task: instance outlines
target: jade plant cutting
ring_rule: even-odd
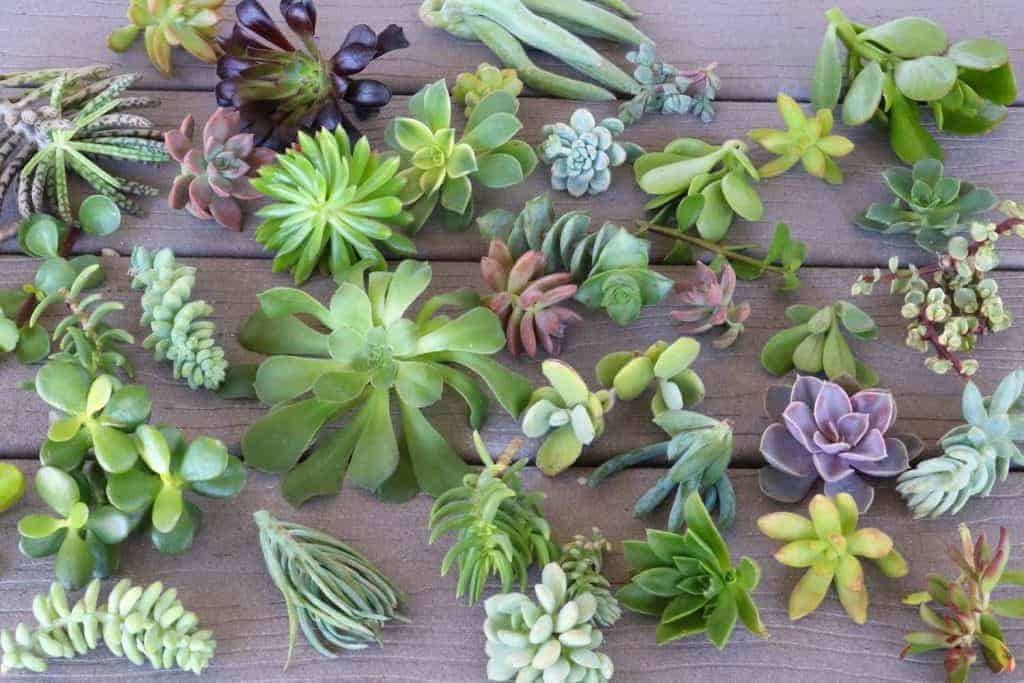
[[[24,494],[25,486],[25,482],[24,477],[19,469],[11,463],[0,463],[0,514],[5,512],[17,504]]]
[[[899,18],[871,27],[853,22],[837,7],[825,12],[828,24],[813,73],[812,101],[816,109],[834,109],[839,102],[843,86],[847,85],[842,104],[843,123],[853,126],[873,122],[888,130],[892,149],[905,163],[912,164],[926,158],[942,159],[943,149],[921,123],[921,109],[930,108],[938,130],[959,135],[978,135],[990,132],[1005,120],[1008,106],[1016,100],[1017,89],[1007,47],[1001,42],[988,38],[973,38],[949,45],[945,29],[929,19],[911,16]],[[848,49],[845,65],[840,55],[840,43]]]
[[[858,625],[867,622],[868,597],[861,557],[872,561],[887,578],[901,578],[909,572],[906,561],[894,547],[893,540],[877,528],[857,528],[859,516],[857,502],[848,493],[840,493],[834,499],[818,494],[809,503],[810,519],[790,512],[771,513],[758,518],[758,528],[769,538],[787,543],[773,555],[780,564],[807,570],[790,595],[788,608],[791,621],[801,619],[816,610],[834,583],[841,604],[851,619]]]
[[[201,61],[211,64],[217,63],[218,51],[216,41],[218,24],[222,18],[221,10],[225,0],[130,0],[127,12],[130,23],[111,32],[107,39],[108,47],[117,52],[125,52],[143,34],[147,54],[151,62],[166,79],[173,76],[171,57],[173,47],[181,47]]]
[[[587,195],[594,196],[607,191],[610,187],[612,178],[611,169],[632,161],[645,152],[642,148],[632,143],[621,143],[615,140],[616,136],[622,133],[625,127],[620,119],[609,117],[598,122],[588,109],[577,109],[572,115],[568,124],[560,123],[545,125],[541,131],[545,137],[539,148],[540,159],[551,167],[551,184],[553,189],[564,191],[577,198]]]
[[[843,183],[843,173],[834,159],[848,155],[855,149],[853,143],[845,137],[832,133],[834,121],[831,109],[819,109],[813,118],[808,119],[797,102],[787,94],[781,92],[777,97],[777,106],[787,127],[786,131],[770,129],[756,129],[748,132],[748,137],[777,157],[757,169],[761,178],[775,177],[784,173],[799,161],[810,175],[824,180],[831,184],[837,185]]]
[[[646,113],[681,114],[689,113],[707,123],[713,122],[715,116],[714,101],[721,86],[721,80],[716,71],[718,62],[713,62],[702,68],[682,72],[673,65],[657,61],[653,43],[645,43],[626,55],[627,61],[635,65],[633,76],[640,86],[640,92],[629,101],[620,105],[619,118],[627,125],[637,124]]]
[[[656,342],[645,350],[614,352],[601,358],[594,369],[600,384],[607,390],[612,390],[614,399],[629,401],[637,399],[651,387],[655,387],[651,402],[652,413],[656,416],[667,410],[680,410],[694,406],[704,400],[705,388],[699,375],[690,367],[697,358],[701,348],[699,342],[689,337],[681,337],[671,344],[661,341]]]
[[[406,181],[401,194],[402,202],[413,215],[412,229],[417,232],[437,209],[445,228],[459,230],[468,228],[474,216],[474,182],[494,190],[516,186],[532,173],[537,163],[537,155],[527,143],[514,139],[524,126],[517,117],[519,100],[505,91],[492,92],[474,109],[461,136],[451,124],[451,102],[446,81],[442,79],[421,89],[409,102],[411,117],[395,118],[388,126],[386,135],[389,146],[400,154],[403,166],[399,176]]]
[[[530,382],[489,358],[506,345],[498,316],[479,305],[475,292],[458,291],[426,300],[415,319],[403,316],[430,285],[432,273],[429,264],[403,260],[392,272],[369,272],[364,286],[362,270],[355,273],[335,291],[328,308],[298,289],[275,288],[260,294],[260,310],[248,320],[239,336],[243,347],[272,356],[263,362],[256,375],[255,391],[272,410],[248,429],[242,439],[242,452],[249,467],[285,475],[282,484],[285,497],[296,507],[314,496],[336,494],[345,478],[387,500],[406,500],[422,490],[436,496],[459,484],[468,467],[421,411],[439,401],[446,385],[456,391],[467,403],[473,428],[480,427],[487,414],[488,399],[480,385],[461,370],[468,370],[479,376],[509,414],[518,419],[530,398]],[[437,312],[442,306],[464,304],[475,306],[455,319]],[[318,437],[323,427],[347,415],[348,423],[336,432]],[[401,429],[397,434],[390,415],[393,403],[401,410]],[[301,458],[316,441],[316,446],[306,459]]]
[[[631,571],[631,581],[617,593],[618,600],[628,610],[660,619],[656,634],[658,645],[702,633],[720,650],[727,646],[738,620],[752,633],[763,638],[768,636],[757,607],[750,595],[760,582],[761,572],[759,565],[749,557],[742,557],[738,565],[733,565],[729,550],[702,502],[699,493],[693,492],[685,499],[684,512],[687,531],[683,534],[648,529],[646,541],[628,540],[623,543],[624,554]]]
[[[316,31],[317,9],[312,0],[288,0],[280,4],[281,14],[300,44],[293,44],[258,0],[243,0],[235,7],[237,20],[228,36],[222,36],[217,40],[222,53],[218,61],[216,97],[220,106],[238,109],[241,114],[244,130],[254,135],[256,144],[282,150],[292,143],[300,130],[310,133],[326,128],[331,131],[341,128],[355,140],[361,136],[351,115],[364,119],[376,113],[390,102],[393,93],[386,84],[378,80],[357,77],[374,60],[386,54],[410,46],[401,28],[393,23],[378,34],[365,24],[354,26],[334,54],[328,57],[320,52]]]

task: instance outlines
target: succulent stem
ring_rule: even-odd
[[[642,221],[637,222],[643,232],[651,232],[680,241],[686,242],[716,254],[730,260],[741,262],[756,266],[765,270],[782,274],[787,272],[785,268],[765,263],[762,260],[739,253],[727,245],[723,245],[712,242],[666,227]]]

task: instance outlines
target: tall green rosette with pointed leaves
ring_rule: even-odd
[[[692,493],[685,501],[686,532],[682,535],[665,531],[647,530],[647,541],[627,540],[622,546],[632,574],[630,582],[618,592],[616,597],[626,609],[640,614],[658,617],[657,640],[660,645],[703,632],[720,651],[727,645],[739,620],[752,634],[767,638],[767,630],[761,620],[758,609],[750,595],[760,582],[761,572],[759,565],[749,557],[743,557],[734,567],[728,548],[697,493]]]
[[[514,138],[524,126],[517,117],[519,102],[515,96],[503,91],[491,93],[480,102],[469,117],[461,138],[452,125],[451,101],[446,82],[441,79],[419,91],[410,101],[411,117],[395,118],[387,128],[387,143],[400,154],[403,168],[398,176],[407,180],[402,193],[403,204],[413,213],[413,228],[418,231],[434,213],[438,206],[443,225],[448,229],[465,230],[474,217],[474,182],[494,190],[517,186],[534,171],[538,158],[529,144]]]
[[[248,320],[240,335],[243,347],[271,355],[258,369],[254,390],[273,409],[249,428],[242,439],[242,454],[249,467],[285,475],[282,485],[285,497],[296,507],[313,496],[336,494],[347,475],[351,482],[389,501],[405,501],[421,490],[436,496],[459,484],[468,467],[421,411],[439,401],[446,385],[456,391],[469,405],[471,426],[478,428],[487,416],[488,399],[480,384],[462,371],[475,372],[509,414],[517,418],[525,408],[531,392],[530,382],[489,358],[506,345],[498,316],[479,305],[479,296],[467,289],[427,299],[416,318],[403,317],[431,283],[431,267],[425,263],[403,260],[393,272],[371,271],[364,287],[362,268],[353,270],[326,307],[299,289],[275,288],[260,294],[260,310]],[[317,439],[323,427],[347,415],[345,427]],[[455,318],[437,312],[449,304],[470,309]],[[396,404],[401,413],[401,430],[395,431],[390,408]],[[316,446],[304,461],[302,457],[316,442]]]

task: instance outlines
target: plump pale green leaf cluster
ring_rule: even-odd
[[[557,562],[544,566],[541,583],[535,586],[536,602],[523,593],[505,593],[491,597],[484,603],[487,616],[484,626],[488,659],[487,674],[489,681],[528,681],[599,683],[611,680],[614,670],[612,661],[606,654],[597,651],[604,642],[603,633],[592,625],[597,612],[597,601],[589,591],[571,597],[568,578]]]
[[[907,561],[895,550],[892,538],[876,528],[857,528],[859,515],[856,501],[848,493],[840,493],[832,499],[818,493],[809,504],[810,519],[788,512],[771,513],[758,518],[758,528],[769,538],[787,543],[775,553],[775,559],[783,565],[808,569],[789,596],[789,615],[791,620],[801,619],[817,609],[834,583],[840,601],[848,615],[858,625],[867,621],[868,597],[861,557],[872,561],[886,577],[899,578],[908,574]]]
[[[671,344],[661,341],[656,342],[643,351],[627,351],[610,353],[600,359],[595,370],[599,383],[606,389],[613,390],[616,399],[631,401],[640,397],[650,386],[656,386],[651,402],[652,413],[656,416],[667,410],[679,410],[695,406],[704,399],[705,387],[699,375],[690,367],[697,358],[701,348],[699,342],[689,337],[681,337]]]
[[[447,229],[463,230],[469,226],[474,216],[473,183],[477,182],[487,188],[502,189],[520,184],[536,167],[537,157],[530,145],[514,138],[524,126],[517,117],[519,100],[505,91],[496,91],[484,98],[469,117],[461,138],[451,123],[451,101],[446,81],[440,80],[420,90],[410,101],[411,117],[396,118],[388,125],[387,142],[400,155],[402,169],[398,176],[406,181],[400,195],[403,205],[413,214],[412,229],[419,230],[434,213],[439,203],[442,222]]]
[[[727,235],[736,215],[748,221],[762,220],[764,209],[756,187],[760,175],[747,154],[748,146],[741,140],[728,140],[717,147],[696,138],[679,138],[668,144],[663,151],[644,154],[634,164],[635,179],[643,191],[655,197],[644,208],[652,214],[654,222],[666,224],[674,220],[680,230],[686,231],[695,226],[700,236],[710,242],[719,242]]]
[[[111,591],[105,604],[100,602],[100,580],[90,582],[82,598],[71,605],[63,586],[53,582],[48,593],[37,595],[32,603],[32,611],[37,623],[35,629],[21,622],[12,632],[5,629],[0,630],[0,674],[23,669],[42,674],[48,670],[48,659],[72,659],[90,653],[103,643],[112,656],[126,658],[137,667],[149,666],[158,670],[178,669],[200,675],[209,665],[217,649],[212,631],[198,628],[198,616],[183,607],[176,589],[166,589],[159,580],[145,587],[133,585],[130,579],[122,579]]]
[[[832,133],[834,122],[831,109],[819,109],[813,118],[806,117],[800,105],[789,95],[781,92],[777,97],[777,106],[787,127],[786,131],[771,129],[754,129],[747,134],[750,138],[777,157],[761,166],[758,171],[762,178],[770,178],[783,174],[799,162],[811,176],[825,180],[831,184],[837,185],[843,183],[843,173],[834,159],[848,155],[854,150],[854,145],[848,138]]]
[[[617,596],[622,605],[633,612],[658,617],[657,642],[661,644],[703,633],[720,651],[728,644],[738,620],[752,633],[761,637],[768,637],[758,609],[750,595],[760,582],[761,572],[759,565],[749,557],[744,557],[734,567],[728,548],[697,493],[693,492],[685,500],[686,533],[682,535],[666,531],[648,530],[646,541],[624,541],[624,554],[632,573],[630,582],[618,592]]]
[[[0,463],[0,513],[5,512],[11,508],[22,498],[25,488],[24,477],[19,469],[11,463]]]
[[[385,269],[385,256],[381,251],[400,256],[415,256],[416,246],[401,231],[412,223],[412,216],[402,208],[401,193],[407,181],[398,174],[400,162],[397,158],[382,159],[372,151],[367,138],[362,138],[353,147],[344,128],[340,127],[333,132],[322,128],[315,137],[299,132],[298,145],[277,156],[277,162],[260,168],[258,177],[252,180],[253,187],[274,201],[256,212],[263,220],[256,233],[256,240],[275,253],[274,271],[292,271],[296,285],[303,284],[319,267],[339,276],[360,261],[368,258],[378,268]]]
[[[173,68],[171,58],[172,47],[181,47],[198,59],[209,64],[215,64],[219,54],[216,41],[224,0],[130,0],[127,12],[130,23],[111,32],[107,38],[108,47],[117,52],[125,52],[143,34],[147,54],[151,62],[166,79],[173,76]]]
[[[568,272],[578,287],[575,299],[592,309],[603,308],[619,325],[626,325],[638,317],[642,308],[662,301],[674,286],[671,279],[650,269],[650,243],[619,226],[607,222],[599,231],[590,232],[591,218],[587,212],[573,211],[556,218],[548,193],[531,199],[518,214],[499,209],[489,212],[477,221],[484,237],[505,241],[514,258],[532,250],[544,253],[548,273]]]
[[[450,533],[457,533],[457,540],[442,560],[441,575],[446,575],[454,566],[458,568],[456,599],[465,595],[469,604],[478,602],[492,575],[500,578],[503,591],[509,592],[517,583],[520,591],[526,588],[529,570],[534,564],[545,565],[558,559],[558,548],[551,539],[551,532],[540,505],[545,497],[542,493],[524,491],[520,473],[529,459],[512,460],[519,446],[519,440],[513,441],[497,461],[491,456],[478,433],[474,431],[474,442],[477,453],[484,465],[482,471],[465,474],[461,485],[452,488],[438,497],[432,509],[429,523],[431,544]]]
[[[140,245],[133,250],[131,262],[132,289],[145,289],[141,299],[143,312],[140,323],[150,327],[151,333],[143,342],[143,348],[153,348],[156,360],[172,362],[174,377],[186,380],[191,389],[205,388],[211,390],[217,389],[224,380],[228,366],[224,351],[215,341],[216,328],[214,322],[204,319],[213,313],[213,308],[203,300],[192,300],[192,291],[195,286],[197,268],[178,264],[173,253],[168,247],[152,253]]]
[[[551,167],[551,184],[553,189],[567,192],[576,198],[601,194],[610,188],[612,178],[611,169],[633,160],[645,151],[634,143],[620,143],[614,139],[623,132],[625,125],[619,118],[606,118],[598,122],[589,110],[580,108],[574,112],[568,124],[560,123],[545,125],[541,131],[545,137],[539,148],[540,159]]]
[[[977,135],[989,132],[1005,120],[1008,106],[1016,100],[1017,90],[1007,47],[998,41],[987,38],[963,40],[950,46],[945,29],[927,18],[907,16],[869,27],[851,22],[838,7],[826,12],[828,25],[814,70],[812,88],[812,101],[816,109],[835,109],[846,84],[842,107],[843,122],[848,125],[859,125],[872,121],[888,128],[892,150],[906,163],[912,164],[926,158],[942,159],[943,149],[922,124],[920,109],[930,108],[939,131],[961,135]],[[840,43],[849,50],[845,65],[840,55]]]
[[[573,465],[580,456],[584,446],[589,446],[603,434],[605,426],[605,414],[611,407],[615,397],[608,391],[591,392],[582,378],[571,366],[558,360],[548,359],[543,362],[541,368],[543,374],[550,384],[534,391],[522,419],[523,433],[530,438],[545,438],[536,455],[536,465],[546,475],[555,476]]]
[[[886,184],[895,196],[891,203],[874,203],[857,218],[857,224],[865,229],[886,234],[912,234],[918,246],[934,253],[942,253],[946,251],[950,237],[957,233],[967,231],[972,221],[994,208],[998,201],[995,195],[987,188],[979,188],[958,178],[944,175],[944,167],[940,161],[929,158],[916,162],[912,170],[901,167],[889,168],[882,174]]]
[[[626,125],[635,125],[648,113],[671,114],[691,114],[706,123],[712,122],[715,116],[714,101],[721,86],[721,80],[716,71],[717,63],[712,63],[703,68],[682,72],[674,66],[656,60],[655,46],[646,42],[637,49],[627,53],[626,59],[635,66],[633,77],[641,87],[640,92],[631,100],[620,106],[619,117]]]
[[[940,441],[942,455],[921,462],[900,476],[897,489],[916,518],[958,513],[970,499],[990,495],[997,481],[1005,481],[1011,466],[1024,466],[1024,456],[1014,442],[1024,440],[1024,369],[1017,369],[1003,379],[991,397],[984,398],[974,382],[968,382],[962,397],[962,411],[965,422],[947,432]]]
[[[427,299],[416,318],[404,316],[431,283],[430,264],[403,260],[393,272],[371,271],[364,286],[362,268],[351,271],[351,280],[341,284],[326,307],[299,289],[275,288],[260,294],[260,310],[250,318],[239,335],[243,347],[272,356],[263,362],[256,375],[255,391],[272,410],[250,427],[242,438],[242,451],[247,464],[261,470],[286,475],[282,484],[285,497],[296,506],[314,496],[337,494],[344,478],[389,500],[406,500],[422,490],[436,496],[459,484],[467,469],[465,463],[421,412],[439,401],[446,385],[456,391],[467,403],[473,428],[480,427],[487,415],[488,399],[480,384],[461,371],[468,370],[479,376],[509,414],[517,419],[529,400],[531,384],[489,357],[505,347],[505,339],[498,316],[479,304],[479,296],[467,289]],[[322,428],[345,415],[352,417],[345,427],[318,440]],[[441,307],[474,307],[455,318],[437,313]],[[397,433],[390,413],[394,401],[400,410],[401,431]],[[317,440],[317,447],[300,463],[302,457]]]
[[[468,119],[477,106],[489,95],[494,92],[501,91],[518,98],[523,89],[523,82],[519,79],[517,71],[513,68],[502,69],[485,62],[478,66],[475,73],[463,73],[458,75],[452,95],[457,102],[465,107],[465,114]]]
[[[611,552],[612,546],[598,528],[594,528],[589,537],[579,534],[563,546],[559,565],[568,578],[568,597],[573,600],[585,593],[592,595],[596,601],[597,605],[593,619],[594,623],[603,627],[612,627],[622,615],[620,604],[610,590],[611,582],[603,575],[604,553]]]

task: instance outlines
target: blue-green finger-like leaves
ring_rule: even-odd
[[[326,422],[339,412],[336,405],[315,399],[307,399],[272,411],[252,425],[242,437],[242,454],[247,465],[266,472],[286,472],[295,465]]]
[[[429,423],[416,406],[400,401],[406,448],[417,456],[410,461],[421,490],[432,496],[436,497],[454,487],[459,486],[464,475],[469,472],[469,467],[452,448],[440,433]]]
[[[384,483],[393,473],[398,463],[399,451],[391,419],[390,410],[389,390],[377,389],[371,393],[363,409],[365,422],[355,446],[349,468],[349,476],[355,484],[373,492]]]

